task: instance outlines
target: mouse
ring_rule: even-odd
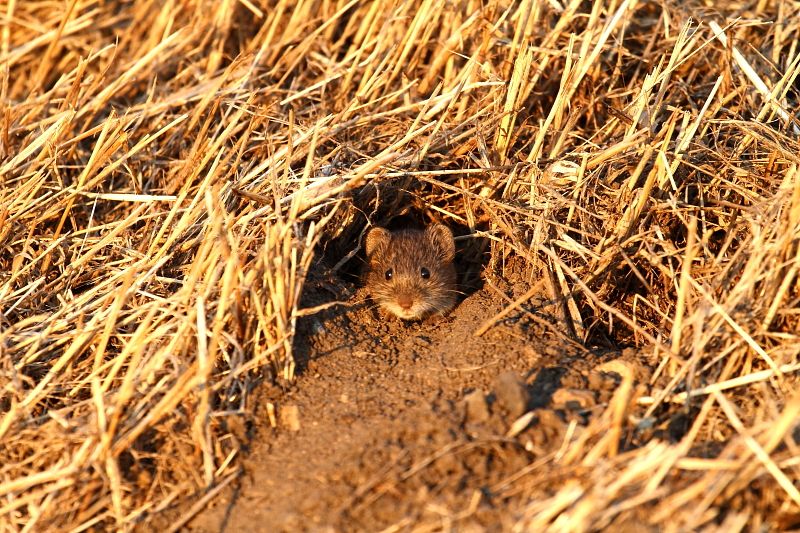
[[[365,246],[368,266],[366,284],[372,298],[382,309],[404,320],[419,320],[435,314],[443,314],[451,310],[457,302],[456,270],[453,262],[455,255],[455,245],[453,233],[447,226],[438,223],[427,226],[424,230],[406,229],[391,231],[381,227],[374,227],[367,233]]]

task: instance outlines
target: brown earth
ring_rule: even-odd
[[[470,294],[450,315],[413,323],[382,317],[360,289],[313,275],[304,297],[308,305],[349,298],[361,304],[333,307],[300,322],[295,347],[299,376],[287,390],[272,386],[263,392],[241,483],[216,499],[188,525],[195,532],[244,531],[366,531],[406,529],[410,526],[470,530],[508,530],[527,500],[516,483],[530,465],[552,460],[567,435],[601,413],[619,383],[614,360],[622,358],[640,377],[649,375],[649,367],[632,352],[623,354],[609,350],[588,350],[562,333],[543,296],[522,310],[513,312],[481,336],[474,335],[480,326],[531,287],[524,279],[504,283],[499,279]],[[509,436],[510,425],[528,412],[531,420]],[[268,403],[275,405],[277,426],[271,428]],[[559,487],[536,487],[548,496]]]

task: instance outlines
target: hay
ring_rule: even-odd
[[[5,530],[127,529],[180,502],[204,504],[203,492],[237,477],[242,444],[228,422],[250,412],[254,381],[293,379],[292,342],[302,288],[319,243],[353,243],[372,222],[411,206],[491,240],[490,278],[501,274],[509,253],[528,261],[532,278],[547,276],[552,297],[563,302],[565,329],[574,340],[636,347],[661,361],[644,391],[626,378],[605,413],[564,444],[557,455],[496,489],[526,493],[531,503],[519,513],[519,528],[581,531],[644,516],[652,525],[677,530],[716,524],[722,528],[796,526],[800,503],[796,436],[800,301],[800,183],[797,110],[800,67],[800,9],[790,2],[729,2],[721,13],[693,3],[624,0],[603,2],[436,0],[369,2],[320,0],[123,2],[12,0],[1,4],[2,112],[0,127],[0,520]],[[643,437],[645,430],[687,410],[692,426],[677,443]]]

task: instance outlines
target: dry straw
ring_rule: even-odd
[[[574,428],[559,448],[494,489],[517,496],[514,515],[518,530],[576,531],[644,522],[664,530],[796,527],[800,511],[797,416],[798,322],[800,315],[800,165],[797,116],[800,66],[800,8],[792,1],[727,2],[716,11],[698,3],[645,1],[255,0],[139,2],[7,0],[0,4],[0,408],[0,525],[7,531],[129,529],[180,503],[182,524],[239,474],[240,445],[227,420],[251,412],[253,379],[293,379],[292,343],[305,279],[319,241],[362,232],[361,211],[380,212],[400,186],[442,216],[492,240],[489,276],[502,275],[503,257],[516,253],[563,307],[565,342],[609,338],[657,361],[652,381],[639,384],[629,372],[605,411],[584,428]],[[657,429],[679,415],[688,415],[688,429],[673,442]],[[465,494],[464,510],[451,520],[468,519],[476,503]],[[508,308],[524,308],[531,291]],[[487,322],[480,335],[509,311]]]

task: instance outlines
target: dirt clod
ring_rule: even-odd
[[[529,401],[529,396],[526,384],[522,380],[516,373],[511,371],[501,373],[496,380],[493,388],[496,399],[496,403],[499,408],[503,410],[509,420],[514,420],[523,414],[527,409]]]
[[[464,398],[465,408],[465,422],[468,424],[477,424],[482,423],[488,420],[490,415],[489,408],[483,391],[477,390],[470,393]]]
[[[280,408],[279,413],[281,425],[295,432],[300,430],[300,419],[299,408],[295,405],[285,405]]]
[[[554,406],[559,407],[565,407],[570,409],[581,408],[588,408],[596,404],[595,394],[590,390],[566,388],[562,388],[557,390],[554,394],[552,400]]]

